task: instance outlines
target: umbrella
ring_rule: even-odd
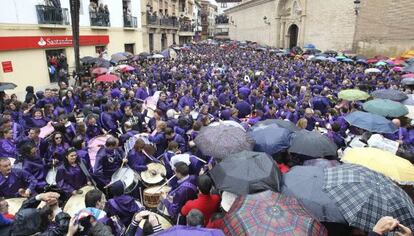
[[[400,82],[404,85],[414,85],[414,74],[413,77],[410,78],[410,77],[405,78]]]
[[[136,69],[133,67],[128,65],[124,67],[121,69],[121,72],[128,72],[133,71]]]
[[[116,76],[111,74],[104,74],[106,75],[101,75],[96,78],[96,82],[114,82],[120,79]]]
[[[243,235],[258,235],[262,236],[279,235],[312,236],[326,236],[327,232],[326,228],[309,214],[303,207],[296,198],[269,191],[238,197],[232,206],[230,210],[223,219],[224,223],[223,230],[225,234],[230,236]]]
[[[219,190],[230,192],[239,195],[243,195],[268,190],[280,192],[281,178],[281,173],[275,162],[271,157],[264,153],[244,151],[239,153],[231,155],[216,165],[209,173],[216,186]]]
[[[353,62],[355,61],[349,58],[344,58],[346,59],[342,59],[342,62]]]
[[[328,57],[327,60],[331,62],[336,63],[337,61],[338,60],[333,57]]]
[[[239,128],[244,131],[246,131],[244,127],[239,123],[235,121],[229,120],[219,120],[221,121],[211,123],[211,124],[208,125],[211,126],[217,126],[222,125],[235,127]]]
[[[382,66],[386,66],[387,64],[387,63],[383,61],[380,61],[376,63],[375,66],[377,67]]]
[[[108,72],[108,69],[107,68],[99,67],[97,68],[96,68],[92,70],[92,74],[99,75],[100,75],[104,74]]]
[[[408,73],[410,74],[406,74],[402,75],[402,78],[414,78],[414,73]]]
[[[342,60],[347,58],[347,57],[343,55],[340,55],[335,57],[337,60]]]
[[[338,98],[349,101],[352,101],[365,100],[369,98],[369,94],[361,90],[355,89],[345,89],[347,90],[343,90],[338,93]]]
[[[302,131],[295,132],[292,138],[290,148],[287,150],[291,153],[294,153],[316,158],[332,156],[337,156],[337,148],[336,144],[327,137],[315,131],[301,130]]]
[[[164,58],[164,56],[160,54],[155,54],[151,56],[148,58],[159,59]]]
[[[0,91],[9,90],[11,90],[17,87],[17,85],[13,83],[9,82],[0,82]]]
[[[319,221],[326,222],[346,223],[346,222],[335,203],[323,189],[324,173],[324,168],[312,166],[296,166],[291,168],[289,172],[283,175],[283,179],[282,194],[295,197],[302,203],[304,207],[312,213]]]
[[[288,120],[274,119],[266,119],[268,120],[261,121],[254,125],[253,128],[258,127],[267,126],[273,124],[275,124],[282,128],[285,128],[292,132],[299,131],[300,129],[292,122]]]
[[[313,159],[304,161],[303,165],[306,166],[313,166],[326,168],[327,167],[332,167],[342,164],[339,161],[335,160],[329,160],[321,158],[317,158],[319,159]]]
[[[381,90],[377,90],[371,93],[371,96],[375,98],[387,99],[395,101],[400,102],[407,99],[408,97],[405,93],[398,90],[390,89],[379,89]]]
[[[363,109],[371,113],[380,115],[386,117],[391,117],[391,118],[404,116],[408,113],[408,109],[402,104],[401,103],[386,99],[376,99],[365,102],[363,105]]]
[[[369,68],[367,69],[366,69],[364,73],[366,74],[371,73],[381,73],[381,70],[380,70],[376,68]]]
[[[313,60],[320,61],[326,61],[327,59],[327,58],[322,56],[318,56],[314,58],[313,59]]]
[[[111,63],[107,60],[103,58],[97,58],[96,62],[95,60],[95,65],[99,67],[102,67],[107,68],[111,67]]]
[[[370,231],[381,217],[388,216],[398,219],[400,223],[412,229],[414,228],[414,205],[410,198],[404,191],[388,178],[381,174],[370,170],[362,166],[349,164],[345,164],[335,167],[325,169],[324,189],[336,203],[344,217],[351,226],[357,227],[366,231]]]
[[[289,148],[291,132],[285,128],[281,128],[275,124],[265,126],[257,127],[252,130],[250,134],[256,143],[254,149],[255,151],[264,152],[270,155],[272,155],[281,151]]]
[[[335,54],[336,56],[337,52],[333,50],[327,50],[323,52],[325,53],[323,54]]]
[[[316,49],[316,46],[313,44],[305,44],[304,47],[306,49]]]
[[[249,151],[253,150],[254,144],[254,140],[243,130],[239,128],[231,126],[223,125],[217,126],[210,126],[202,128],[197,136],[194,141],[197,146],[204,155],[211,156],[214,158],[223,159],[231,154],[240,152],[245,150]]]
[[[406,105],[407,109],[409,110],[409,114],[406,115],[407,117],[413,120],[414,120],[414,105]]]
[[[409,65],[411,66],[404,67],[404,71],[407,72],[414,73],[414,65]]]
[[[369,58],[368,60],[367,58],[367,63],[372,64],[370,63],[375,63],[379,61],[379,59],[375,58]]]
[[[387,151],[375,148],[369,147],[364,148],[355,148],[347,149],[341,161],[348,163],[356,164],[361,165],[375,171],[383,174],[389,177],[395,181],[402,185],[414,185],[414,166],[407,160],[397,156]]]
[[[122,52],[118,53],[116,53],[111,55],[111,61],[115,63],[118,63],[120,61],[128,60],[128,55]]]
[[[177,225],[165,230],[160,232],[154,235],[161,236],[163,235],[168,236],[224,236],[224,234],[222,230],[216,229],[212,229],[200,227],[194,227],[181,225]]]
[[[357,63],[368,64],[366,60],[364,59],[359,59],[356,61]]]
[[[84,56],[86,57],[82,57],[80,60],[82,63],[87,64],[92,64],[96,62],[97,58],[96,58],[89,56]]]
[[[414,106],[414,94],[410,94],[406,100],[402,101],[402,104],[407,105]]]
[[[371,132],[380,133],[394,133],[399,129],[389,120],[388,120],[382,116],[379,115],[366,112],[359,111],[355,111],[345,116],[345,120],[351,125]]]

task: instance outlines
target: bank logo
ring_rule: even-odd
[[[47,44],[45,40],[41,37],[39,41],[38,40],[38,45],[42,47],[46,45]]]

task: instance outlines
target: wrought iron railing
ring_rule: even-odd
[[[65,25],[69,25],[69,16],[68,9],[66,8],[60,8],[52,6],[40,5],[35,5],[37,13],[38,21],[39,24],[54,24]]]

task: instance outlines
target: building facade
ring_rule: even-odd
[[[69,6],[69,0],[53,1],[56,5],[46,5],[43,1],[33,0],[2,0],[0,11],[0,63],[10,65],[12,69],[5,70],[3,67],[0,71],[0,82],[12,82],[18,85],[14,92],[19,93],[24,91],[27,85],[33,85],[37,89],[42,89],[56,82],[56,78],[51,76],[50,69],[51,58],[63,55],[67,58],[68,72],[74,70],[74,53],[72,45],[72,36]],[[141,13],[139,0],[120,1],[100,0],[81,0],[80,17],[80,56],[96,56],[106,50],[109,55],[119,52],[129,51],[136,54],[142,51],[142,42],[141,21],[139,17]]]
[[[209,2],[209,1],[204,0],[202,1],[201,2],[201,13],[202,37],[203,39],[212,38],[214,37],[215,27],[215,19],[217,15],[217,6]]]
[[[217,9],[217,15],[215,19],[215,31],[214,36],[216,39],[220,39],[225,40],[230,39],[229,34],[230,27],[229,20],[229,19],[226,13],[225,15],[225,10],[229,9],[238,5],[240,3],[236,2],[218,2]]]
[[[345,51],[352,51],[356,53],[367,53],[371,55],[383,54],[393,56],[407,49],[414,48],[412,30],[407,30],[414,25],[414,21],[412,12],[414,1],[406,0],[389,1],[385,0],[361,0],[360,8],[356,12],[354,1],[320,0],[249,0],[225,11],[229,17],[230,27],[229,34],[231,39],[256,41],[261,44],[282,48],[289,48],[297,45],[302,47],[306,44],[313,44],[321,50],[331,49]],[[403,19],[404,25],[400,24]]]

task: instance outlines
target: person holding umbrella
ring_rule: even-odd
[[[411,230],[407,227],[399,223],[399,221],[389,216],[385,216],[380,219],[374,227],[372,231],[370,232],[369,232],[368,236],[381,236],[393,231],[396,231],[394,235],[401,236],[413,236],[413,234]]]

